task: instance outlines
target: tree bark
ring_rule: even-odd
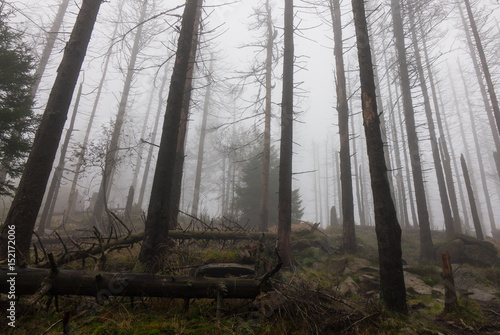
[[[401,229],[398,222],[393,200],[391,196],[384,153],[379,116],[377,112],[375,84],[364,4],[364,0],[353,0],[352,5],[355,25],[361,88],[363,117],[370,171],[375,217],[375,226],[377,237],[379,257],[381,297],[389,309],[398,312],[407,313],[406,294],[402,262],[401,239]]]
[[[456,311],[459,307],[458,302],[454,280],[452,267],[450,261],[450,254],[441,254],[443,274],[443,281],[445,289],[445,307],[444,312],[445,314],[450,313]]]
[[[72,96],[90,39],[100,5],[102,0],[84,0],[82,5],[69,40],[66,46],[62,60],[39,127],[17,191],[5,222],[0,241],[0,258],[4,259],[7,255],[7,227],[15,225],[16,237],[16,258],[17,264],[21,264],[24,259],[29,259],[29,250],[32,233],[52,167],[70,104]]]
[[[391,0],[391,8],[396,46],[398,58],[400,81],[403,101],[405,121],[408,139],[408,144],[413,176],[418,218],[420,229],[420,255],[421,259],[431,260],[434,259],[434,249],[431,234],[428,209],[427,205],[419,147],[414,114],[413,104],[411,95],[410,82],[406,57],[406,50],[404,38],[403,21],[402,23],[400,0]]]
[[[114,273],[72,270],[58,270],[57,274],[51,274],[48,270],[29,268],[18,268],[16,272],[16,295],[29,295],[37,293],[43,285],[50,285],[49,295],[69,295],[92,296],[97,297],[97,302],[103,304],[104,300],[112,296],[147,297],[163,297],[189,299],[194,298],[216,298],[218,293],[222,293],[222,298],[253,299],[261,293],[261,289],[268,290],[258,279],[213,278],[205,277],[158,276],[151,274],[123,273]],[[4,279],[0,282],[0,290],[8,292],[8,272],[6,268],[0,268],[0,278]]]
[[[76,117],[82,92],[83,82],[81,82],[79,87],[69,127],[68,127],[63,144],[60,151],[59,163],[54,172],[52,180],[48,190],[45,204],[41,216],[39,225],[37,230],[38,234],[45,235],[45,226],[49,225],[52,219],[54,208],[57,201],[58,194],[62,177],[64,172],[66,155],[69,144],[74,127]]]
[[[484,236],[483,234],[478,212],[476,205],[474,194],[471,183],[469,175],[467,166],[463,154],[461,156],[461,164],[468,196],[474,225],[476,233],[476,237],[480,240],[484,240]]]
[[[334,37],[334,51],[337,83],[336,84],[337,108],[339,124],[340,148],[340,166],[342,190],[343,238],[343,247],[345,252],[354,254],[357,250],[355,230],[353,195],[352,181],[351,158],[349,142],[349,112],[347,99],[345,71],[343,56],[343,44],[341,14],[339,0],[330,0],[329,3],[332,21]]]
[[[119,141],[127,108],[128,99],[134,76],[137,70],[135,67],[140,47],[140,42],[142,37],[143,23],[146,17],[146,12],[148,4],[146,0],[141,5],[141,11],[138,23],[139,25],[135,33],[134,42],[132,47],[123,89],[114,125],[113,131],[109,145],[107,149],[105,160],[105,167],[93,212],[94,219],[98,225],[101,222],[103,213],[106,206],[105,202],[107,202],[113,182],[113,178],[116,168],[118,156],[119,145]]]
[[[40,83],[55,43],[56,39],[64,18],[69,2],[69,0],[62,0],[59,6],[58,11],[50,29],[48,33],[47,40],[38,65],[35,71],[34,77],[36,78],[31,90],[32,97],[35,97]]]
[[[291,249],[292,190],[292,166],[293,144],[293,113],[294,101],[293,97],[294,79],[294,53],[293,0],[285,0],[284,21],[284,44],[283,67],[283,87],[282,96],[280,157],[279,178],[278,215],[278,251],[283,262],[284,268],[290,268],[293,261]]]
[[[427,85],[425,78],[424,70],[421,55],[420,47],[418,43],[417,32],[416,34],[417,28],[415,21],[414,6],[415,1],[411,1],[411,7],[409,11],[410,26],[412,42],[414,51],[413,55],[415,58],[418,76],[424,102],[424,107],[430,139],[434,167],[437,179],[444,221],[446,232],[446,236],[449,238],[453,236],[455,232],[455,227],[449,200],[444,173],[441,161],[436,133]]]
[[[158,156],[145,226],[145,237],[139,257],[139,264],[146,272],[157,272],[160,266],[159,259],[167,250],[168,227],[173,224],[175,213],[171,212],[173,198],[174,178],[175,163],[177,151],[183,101],[191,51],[194,29],[199,0],[187,0],[184,11],[173,73],[171,79],[169,92]]]

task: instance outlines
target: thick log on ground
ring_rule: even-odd
[[[34,268],[17,268],[15,277],[7,274],[12,273],[5,267],[0,267],[0,293],[8,292],[10,288],[8,279],[15,278],[15,295],[31,295],[37,293],[43,285],[50,285],[47,294],[52,295],[72,295],[95,296],[99,303],[109,296],[164,297],[189,299],[194,298],[217,298],[218,293],[224,298],[253,299],[265,289],[257,279],[250,279],[195,277],[169,276],[160,276],[149,274],[117,273],[71,270],[60,270],[53,276],[49,270]]]

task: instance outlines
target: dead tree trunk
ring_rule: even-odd
[[[355,253],[357,249],[355,230],[351,163],[351,158],[349,142],[349,112],[346,89],[346,83],[343,53],[343,44],[342,29],[340,5],[339,0],[330,0],[329,4],[333,28],[334,38],[334,51],[336,71],[336,85],[337,107],[339,125],[340,147],[340,166],[342,190],[343,238],[343,247],[345,252],[350,253]]]
[[[192,85],[194,74],[194,70],[196,62],[196,57],[199,39],[201,20],[201,10],[203,1],[199,0],[199,4],[196,16],[192,42],[192,46],[190,51],[189,68],[186,78],[185,89],[182,106],[179,134],[175,164],[174,176],[173,178],[174,182],[171,206],[172,220],[171,230],[177,225],[177,220],[182,192],[183,174],[184,166],[185,150],[187,134],[191,99]]]
[[[355,25],[361,88],[363,116],[369,164],[375,216],[375,226],[377,237],[379,257],[381,296],[389,309],[403,313],[407,313],[406,294],[402,262],[401,239],[401,229],[398,222],[393,200],[391,196],[385,161],[384,151],[379,118],[376,102],[376,94],[372,61],[364,5],[364,0],[353,0],[352,5]]]
[[[156,113],[155,121],[153,127],[153,131],[151,137],[151,141],[147,156],[142,179],[137,203],[139,208],[143,209],[143,205],[145,190],[147,184],[153,153],[155,146],[154,144],[157,136],[159,123],[162,112],[164,98],[163,97],[164,93],[164,89],[166,85],[168,78],[167,74],[169,67],[168,61],[165,65],[165,69],[162,81],[160,88],[158,92],[158,105]]]
[[[17,264],[21,264],[24,259],[29,259],[29,250],[32,233],[52,167],[74,90],[92,32],[100,5],[102,0],[85,0],[82,5],[69,40],[66,46],[63,57],[40,124],[33,143],[32,150],[26,163],[24,172],[5,222],[0,241],[0,258],[7,259],[7,227],[15,226],[16,236],[16,256]]]
[[[207,86],[204,101],[202,121],[199,140],[198,149],[198,153],[196,170],[194,188],[191,215],[197,218],[199,205],[201,182],[202,170],[204,155],[205,140],[206,136],[208,114],[210,107],[212,76],[211,74],[213,70],[213,58],[210,64],[209,72],[207,75]]]
[[[153,274],[119,273],[96,272],[75,270],[58,270],[56,274],[50,274],[49,270],[29,268],[18,268],[16,272],[16,295],[29,295],[37,293],[43,285],[49,285],[48,295],[75,295],[96,297],[98,303],[102,304],[112,296],[145,297],[163,297],[189,299],[194,298],[217,298],[218,294],[222,294],[222,298],[253,299],[261,293],[261,289],[270,290],[257,279],[216,278],[202,277],[158,276]],[[1,291],[8,291],[7,281],[3,280],[0,284]],[[0,277],[6,278],[8,272],[6,268],[0,268]]]
[[[421,55],[420,47],[418,43],[417,32],[416,34],[417,28],[415,21],[414,8],[414,1],[411,1],[411,8],[408,12],[409,14],[411,35],[414,52],[413,54],[415,58],[417,71],[424,102],[424,106],[430,138],[434,167],[437,179],[446,233],[447,237],[449,238],[453,236],[455,232],[455,227],[451,209],[441,160],[432,112],[429,95],[427,87]]]
[[[260,207],[260,221],[259,230],[263,232],[268,231],[269,209],[269,190],[270,168],[271,135],[271,129],[272,77],[273,49],[274,41],[277,35],[277,31],[273,27],[271,7],[268,0],[265,3],[267,18],[266,17],[267,30],[266,56],[265,67],[266,71],[265,76],[265,100],[263,146],[262,171],[262,183]]]
[[[400,81],[404,110],[405,121],[408,140],[409,153],[411,162],[418,216],[420,233],[420,258],[429,260],[434,259],[434,249],[431,235],[429,217],[425,192],[422,167],[414,114],[413,104],[411,95],[410,82],[406,57],[406,50],[404,38],[403,22],[401,16],[401,8],[399,0],[391,0],[391,8],[396,46],[398,58]]]
[[[293,113],[294,101],[293,97],[294,85],[294,51],[293,0],[285,0],[284,21],[283,81],[281,123],[280,161],[279,174],[278,218],[278,250],[285,268],[291,268],[293,260],[291,250],[291,228],[292,210],[291,206],[292,200],[292,166],[293,144]]]
[[[467,100],[468,112],[470,119],[470,125],[472,130],[472,134],[474,141],[476,156],[479,166],[482,187],[485,199],[491,229],[492,233],[496,231],[495,218],[493,212],[493,207],[491,202],[490,195],[488,189],[488,184],[482,156],[481,153],[481,147],[479,142],[476,124],[476,120],[474,118],[473,111],[474,107],[470,99],[468,84],[463,74],[463,71],[460,72],[464,87],[466,102]]]
[[[461,162],[465,183],[467,189],[469,201],[470,206],[473,220],[476,233],[476,237],[480,240],[484,240],[484,236],[482,230],[481,223],[479,217],[474,195],[467,167],[463,154],[461,156]]]
[[[93,211],[94,220],[98,223],[101,222],[103,213],[106,205],[105,203],[109,196],[113,181],[113,177],[116,167],[118,156],[119,142],[125,115],[127,108],[128,99],[134,76],[137,71],[136,67],[136,62],[140,47],[140,42],[142,37],[143,23],[146,17],[146,12],[148,4],[146,0],[141,5],[141,11],[138,23],[139,25],[135,33],[134,42],[132,47],[123,89],[114,125],[113,131],[106,155],[105,160],[105,170],[103,174],[96,202]]]
[[[51,183],[48,190],[45,204],[41,216],[39,225],[37,230],[38,234],[45,235],[45,227],[50,224],[57,199],[61,181],[64,170],[66,155],[69,144],[74,127],[76,117],[82,92],[83,82],[82,82],[79,87],[70,123],[66,133],[64,141],[61,147],[59,161],[58,165],[55,169]]]
[[[62,0],[59,6],[58,11],[48,34],[46,43],[37,67],[34,74],[35,82],[32,87],[31,92],[32,96],[35,97],[44,72],[46,67],[48,63],[49,58],[54,46],[56,39],[64,18],[69,2],[69,0]]]
[[[159,268],[161,255],[166,253],[169,226],[174,223],[175,213],[171,213],[172,203],[172,194],[174,186],[174,179],[175,162],[177,151],[182,109],[194,30],[199,2],[198,0],[187,0],[184,11],[175,62],[170,87],[163,127],[163,131],[158,156],[145,226],[145,235],[138,261],[143,266],[143,270],[155,273]]]
[[[450,260],[450,254],[441,254],[443,275],[443,281],[445,289],[445,307],[444,312],[445,314],[450,313],[455,311],[459,308],[452,268]]]
[[[494,153],[494,158],[499,176],[500,179],[500,140],[499,131],[496,126],[494,114],[489,100],[487,96],[488,95],[487,90],[483,81],[483,77],[481,71],[472,39],[461,4],[458,1],[457,3],[460,15],[464,30],[469,52],[473,65],[481,93],[482,99],[484,104],[490,127],[495,144],[496,151]]]
[[[111,56],[112,47],[115,39],[118,27],[118,22],[121,22],[122,8],[121,3],[120,3],[117,23],[115,24],[110,45],[107,52],[101,78],[98,86],[91,113],[90,114],[85,135],[81,147],[75,169],[67,204],[64,213],[64,220],[65,220],[72,216],[73,205],[76,201],[76,189],[82,165],[85,157],[86,149],[92,126],[98,106],[103,86],[106,79],[109,64]]]
[[[465,0],[465,4],[470,24],[474,38],[478,54],[480,59],[485,81],[486,81],[488,92],[490,96],[491,104],[496,121],[497,129],[500,134],[500,109],[494,86],[485,54],[482,43],[475,20],[473,14],[470,2],[469,0]],[[458,4],[460,7],[461,5],[459,2]]]

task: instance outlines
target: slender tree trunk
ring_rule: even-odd
[[[29,259],[29,250],[31,242],[32,233],[52,167],[77,80],[87,49],[100,5],[102,0],[85,0],[82,5],[69,40],[66,46],[61,63],[39,127],[36,133],[31,152],[27,161],[24,172],[5,222],[0,241],[0,258],[5,259],[7,255],[7,233],[10,228],[15,227],[16,235],[16,256],[17,264],[21,264],[25,259]]]
[[[196,171],[194,187],[192,207],[192,211],[191,212],[192,216],[197,217],[199,204],[201,183],[202,169],[204,156],[204,152],[208,114],[210,107],[211,91],[212,79],[211,74],[213,70],[213,60],[211,60],[209,71],[207,78],[207,86],[204,101],[203,113],[198,148],[198,153]]]
[[[401,156],[399,145],[396,145],[394,149],[395,162],[397,167],[396,179],[400,196],[399,197],[401,204],[401,213],[403,220],[403,227],[407,228],[410,226],[408,212],[408,208],[406,199],[406,195],[403,177],[402,167]],[[388,93],[389,104],[391,107],[392,113],[392,123],[391,123],[393,135],[393,139],[394,143],[398,143],[398,134],[396,124],[396,114],[395,107],[393,103],[392,93],[391,82],[389,75],[386,76],[387,81]],[[385,68],[388,69],[389,67],[386,53],[384,51],[384,60]],[[404,133],[401,134],[402,142],[404,151]],[[397,112],[400,113],[399,107]],[[411,187],[409,193],[411,194]]]
[[[101,78],[99,83],[91,112],[83,142],[82,142],[80,151],[76,165],[67,204],[64,212],[63,221],[72,216],[72,207],[75,202],[77,182],[79,178],[81,168],[85,157],[86,149],[92,126],[98,106],[103,86],[106,79],[109,64],[111,56],[112,47],[115,39],[118,27],[118,23],[121,21],[122,9],[122,2],[120,2],[119,7],[118,20],[114,27],[110,45],[107,52]]]
[[[339,158],[340,156],[338,151],[337,150],[334,154],[335,177],[335,178],[337,189],[337,200],[338,206],[337,208],[341,209],[342,207],[341,186],[340,175]],[[342,221],[342,212],[343,211],[339,210],[339,220]]]
[[[377,237],[379,256],[381,297],[389,309],[398,312],[407,313],[406,294],[402,262],[401,239],[401,229],[398,222],[393,200],[391,196],[385,161],[383,144],[380,126],[380,121],[377,109],[374,76],[363,0],[353,0],[352,4],[354,17],[360,74],[363,116],[370,171],[375,217],[375,226]]]
[[[175,167],[173,180],[174,182],[171,206],[172,220],[170,229],[174,229],[177,224],[177,220],[178,216],[182,191],[185,150],[188,127],[193,79],[194,75],[194,70],[196,62],[196,57],[199,40],[199,33],[201,21],[201,11],[203,0],[198,0],[199,4],[196,14],[192,43],[190,54],[188,73],[187,74],[181,114],[181,118],[177,148],[177,155],[175,161]]]
[[[471,211],[476,232],[476,237],[481,240],[484,240],[484,236],[482,230],[481,224],[478,213],[474,196],[474,191],[473,193],[467,166],[463,154],[461,156],[461,162],[465,183],[467,189]]]
[[[474,108],[470,99],[468,84],[464,76],[462,71],[460,72],[464,87],[465,95],[466,100],[468,108],[468,112],[470,117],[470,125],[472,129],[472,134],[474,139],[474,143],[477,161],[478,161],[481,179],[482,187],[484,194],[490,225],[492,233],[496,231],[495,218],[494,219],[493,209],[488,188],[488,183],[486,179],[486,174],[483,159],[481,153],[481,147],[479,142],[476,124],[473,113]],[[461,69],[461,67],[459,61],[459,65]]]
[[[267,19],[266,17],[267,29],[266,60],[265,65],[266,69],[265,78],[265,108],[264,112],[265,116],[264,125],[263,151],[262,166],[262,182],[260,208],[260,223],[259,230],[263,232],[268,231],[269,210],[269,190],[270,168],[271,135],[271,128],[272,80],[272,72],[273,50],[274,41],[277,35],[277,31],[273,27],[271,7],[268,0],[266,0],[266,9]]]
[[[291,268],[293,260],[291,250],[291,228],[292,210],[291,206],[292,198],[292,176],[293,132],[293,107],[294,101],[293,96],[294,80],[293,82],[294,66],[294,41],[293,36],[294,32],[293,21],[293,0],[285,0],[284,21],[284,44],[283,67],[283,82],[281,124],[280,158],[279,179],[278,214],[278,251],[283,262],[284,267]]]
[[[39,225],[37,231],[39,235],[45,235],[45,227],[50,224],[57,199],[61,181],[64,172],[66,155],[69,144],[74,127],[76,117],[82,92],[83,82],[81,82],[79,87],[70,123],[66,133],[64,141],[60,151],[59,163],[54,172],[52,180],[47,193],[46,202],[43,209]]]
[[[38,65],[36,69],[34,74],[35,82],[32,87],[31,92],[32,96],[35,97],[40,83],[46,67],[48,63],[49,58],[54,46],[56,39],[64,18],[69,2],[69,0],[62,0],[59,6],[58,11],[50,29],[48,33],[47,40]]]
[[[426,37],[421,23],[419,26],[422,39],[424,56],[425,58],[425,68],[427,69],[434,107],[435,114],[439,132],[441,147],[442,147],[443,167],[447,184],[450,203],[453,215],[455,230],[458,233],[462,233],[462,227],[454,183],[451,165],[450,155],[443,127],[443,124],[434,81],[434,78],[428,53]]]
[[[414,115],[413,103],[411,95],[410,82],[406,57],[406,50],[404,38],[403,24],[401,16],[400,0],[391,0],[391,7],[395,37],[395,41],[398,57],[400,80],[404,109],[405,121],[408,139],[408,145],[411,162],[417,207],[418,219],[420,230],[420,258],[429,260],[434,259],[434,249],[431,235],[429,217],[425,192],[422,168]]]
[[[184,10],[175,63],[171,80],[162,134],[149,205],[147,219],[145,225],[145,236],[139,257],[140,268],[148,272],[157,272],[159,269],[161,256],[166,253],[169,226],[174,223],[175,213],[171,213],[172,203],[172,194],[174,183],[175,160],[177,152],[183,102],[188,71],[194,31],[199,2],[198,0],[187,0]]]
[[[153,152],[155,145],[158,129],[160,118],[162,114],[164,89],[166,85],[168,78],[167,74],[169,67],[168,62],[165,66],[164,74],[160,88],[158,92],[158,103],[155,120],[153,127],[153,131],[151,137],[151,143],[148,151],[148,155],[146,161],[140,189],[138,199],[138,207],[142,209],[143,205],[145,190],[147,184]]]
[[[343,235],[343,247],[345,252],[350,253],[355,253],[357,249],[356,242],[354,214],[351,162],[349,140],[349,113],[346,89],[346,81],[343,54],[343,41],[342,32],[341,13],[339,0],[330,0],[329,3],[332,21],[334,37],[334,52],[336,68],[336,85],[337,107],[339,125],[340,147],[340,162],[342,193]]]
[[[119,142],[120,137],[127,108],[128,99],[134,76],[136,73],[136,62],[140,47],[140,42],[142,37],[143,23],[146,17],[146,12],[149,1],[145,0],[141,6],[141,11],[138,23],[139,25],[135,34],[134,43],[132,47],[125,80],[117,115],[115,121],[114,127],[110,142],[107,150],[105,167],[93,212],[94,219],[97,223],[101,222],[102,217],[113,182],[113,178],[116,168],[118,158]]]
[[[465,4],[470,24],[475,42],[478,54],[480,59],[484,77],[486,81],[488,92],[490,96],[491,104],[495,118],[498,132],[500,133],[500,109],[493,82],[491,76],[488,64],[486,58],[481,39],[480,38],[477,26],[473,15],[471,6],[469,0],[465,0]],[[459,6],[462,5],[458,2]]]
[[[466,38],[467,43],[478,83],[488,119],[489,120],[489,124],[495,144],[496,152],[494,152],[494,157],[497,168],[498,173],[500,179],[500,139],[499,132],[496,126],[495,117],[497,114],[494,115],[493,110],[487,95],[488,95],[487,90],[483,81],[483,78],[472,39],[461,4],[457,2],[458,7]],[[477,41],[481,42],[479,38]],[[498,122],[498,116],[497,119]]]
[[[415,58],[419,80],[424,102],[424,106],[430,138],[434,167],[436,174],[442,209],[447,238],[449,238],[453,236],[455,232],[455,227],[449,200],[448,195],[445,178],[441,161],[436,133],[427,85],[425,78],[423,65],[421,57],[421,53],[416,32],[417,28],[415,21],[414,8],[414,1],[411,1],[411,8],[408,12],[410,21],[410,26],[412,42],[414,51],[413,55]]]
[[[328,140],[326,141],[325,152],[325,167],[326,165],[325,172],[325,190],[326,188],[325,199],[326,218],[324,226],[322,227],[328,227],[331,221],[330,214],[330,205],[329,192],[330,188],[329,183],[330,179],[328,171],[329,171],[328,153],[329,151]]]

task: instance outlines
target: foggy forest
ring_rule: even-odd
[[[251,0],[166,0],[0,0],[0,332],[7,334],[498,334],[500,327],[500,86],[500,3],[496,0]]]

